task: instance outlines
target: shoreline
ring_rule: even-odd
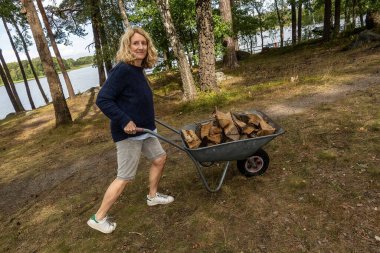
[[[87,67],[94,65],[92,64],[83,64],[85,65],[81,65],[77,67],[74,67],[70,69],[67,71],[68,73],[75,70],[81,69]],[[25,81],[22,79],[18,80],[13,80],[13,82],[15,85],[19,83],[23,83]],[[27,78],[27,81],[34,80],[36,79],[33,77],[30,78]],[[42,76],[38,76],[38,78],[46,78],[46,75],[40,75]],[[0,85],[0,87],[4,86],[4,83],[1,82]],[[56,73],[61,74],[63,73],[60,71]]]

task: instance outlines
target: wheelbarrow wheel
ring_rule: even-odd
[[[251,156],[243,160],[238,160],[237,162],[237,166],[240,172],[247,177],[249,177],[261,175],[266,171],[269,165],[269,161],[270,161],[268,154],[263,149],[259,149]]]

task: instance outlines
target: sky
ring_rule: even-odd
[[[72,43],[72,45],[68,46],[61,44],[58,45],[61,55],[65,59],[71,58],[76,59],[80,57],[86,56],[93,55],[95,50],[93,46],[90,47],[90,51],[85,47],[93,42],[93,36],[91,26],[88,26],[86,29],[87,35],[83,38],[72,35],[69,39]],[[14,62],[17,60],[2,22],[0,22],[0,47],[2,51],[4,58],[7,63]],[[33,46],[29,47],[29,53],[32,59],[38,57],[38,53],[34,44]],[[16,35],[15,30],[8,22],[8,26],[11,31],[11,35]],[[21,60],[27,60],[26,56],[24,52],[19,52]],[[44,5],[51,4],[51,0],[47,1],[43,1]],[[55,56],[52,48],[50,48],[51,56]],[[32,36],[30,29],[29,31],[30,36]],[[58,4],[61,0],[56,1],[58,2]]]

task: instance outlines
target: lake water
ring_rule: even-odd
[[[83,92],[91,88],[99,85],[98,73],[96,68],[91,66],[67,72],[72,83],[75,93]],[[13,107],[4,86],[0,86],[0,119],[4,118],[10,113],[15,112]],[[28,82],[33,100],[36,107],[40,107],[46,104],[45,103],[35,80],[29,80]],[[25,82],[21,82],[15,84],[18,94],[23,105],[26,110],[30,110],[31,108],[24,83]],[[50,88],[49,88],[46,77],[39,79],[44,91],[51,102]],[[59,75],[61,82],[62,86],[65,97],[68,97],[68,92],[62,74]]]

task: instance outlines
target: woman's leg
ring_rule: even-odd
[[[117,177],[110,185],[106,191],[103,200],[99,209],[96,214],[96,219],[99,220],[105,217],[107,213],[113,204],[118,198],[123,191],[125,187],[130,181],[134,179],[140,158],[142,145],[142,141],[134,140],[127,140],[120,141],[116,143],[117,153],[117,160],[118,166],[117,173]]]
[[[153,159],[152,164],[150,168],[149,179],[149,196],[154,197],[156,194],[158,189],[158,185],[163,172],[167,156],[166,155],[165,153],[154,160]]]
[[[106,191],[103,200],[99,209],[95,215],[96,220],[102,220],[107,214],[107,213],[111,207],[118,198],[123,191],[128,182],[129,181],[117,178],[110,184],[110,185]]]

